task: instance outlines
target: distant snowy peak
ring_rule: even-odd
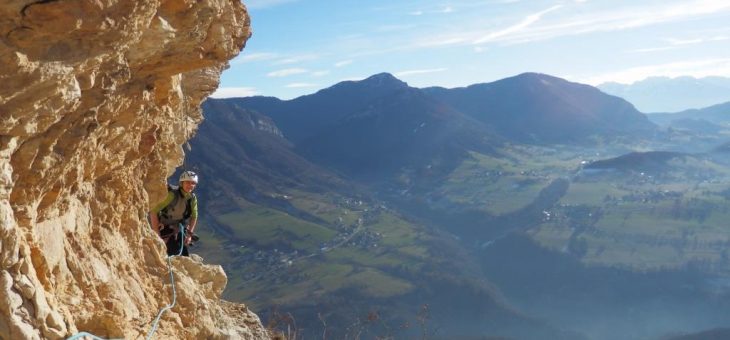
[[[665,112],[677,112],[692,109],[702,108],[730,101],[730,78],[722,77],[711,77],[697,78],[684,76],[675,78],[661,77],[651,77],[641,81],[630,84],[623,84],[612,82],[600,84],[598,88],[609,94],[621,97],[634,104],[637,109],[644,113]]]

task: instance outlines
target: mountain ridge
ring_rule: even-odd
[[[674,113],[654,113],[648,116],[653,121],[659,124],[668,124],[675,120],[686,119],[704,120],[716,124],[720,123],[721,124],[730,122],[730,102],[725,102],[698,109],[689,109]]]
[[[494,129],[521,142],[564,142],[584,139],[589,134],[609,135],[615,133],[630,135],[654,133],[654,126],[646,118],[629,103],[620,98],[604,95],[598,90],[588,85],[572,83],[556,77],[538,73],[525,73],[488,83],[475,84],[466,87],[447,90],[432,88],[427,90],[439,98],[484,122],[494,124]]]
[[[443,173],[469,151],[489,152],[503,142],[534,143],[595,143],[594,139],[602,140],[614,138],[637,139],[647,138],[656,132],[656,126],[629,103],[619,98],[607,95],[588,85],[572,83],[559,78],[537,73],[525,73],[491,83],[476,84],[463,88],[415,88],[387,73],[380,73],[359,81],[348,81],[339,83],[310,95],[282,101],[271,97],[253,97],[228,99],[240,107],[254,110],[270,117],[297,149],[311,157],[330,154],[326,152],[315,152],[319,148],[329,148],[339,156],[330,158],[329,164],[348,174],[353,174],[353,170],[372,169],[391,172],[406,168],[416,169],[431,166],[420,154],[432,154],[443,160]],[[436,128],[431,133],[443,139],[438,143],[428,140],[418,140],[417,132],[421,124],[428,129]],[[400,153],[389,160],[382,159],[386,149],[385,140]],[[365,135],[373,136],[375,144],[365,142]]]
[[[700,108],[730,101],[730,78],[722,77],[707,77],[697,78],[689,76],[671,77],[651,77],[629,84],[611,82],[599,84],[597,87],[603,91],[626,99],[633,103],[643,112],[649,113],[662,112],[677,112],[695,108]]]

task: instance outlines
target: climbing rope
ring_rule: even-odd
[[[82,337],[90,337],[94,340],[106,340],[106,339],[98,337],[98,336],[91,334],[87,332],[80,332],[71,337],[70,337],[65,340],[73,340],[78,339]],[[111,340],[124,340],[122,339],[108,339]]]
[[[184,249],[185,231],[185,227],[182,223],[179,224],[180,230],[181,243],[180,252],[176,255],[171,255],[167,256],[168,267],[169,271],[173,294],[173,299],[172,303],[164,307],[158,314],[154,321],[151,329],[146,338],[146,340],[149,340],[156,331],[158,326],[158,323],[163,313],[168,310],[174,307],[176,303],[176,290],[173,272],[172,269],[171,258],[177,256],[181,256]]]
[[[159,321],[164,312],[173,308],[176,303],[176,290],[173,271],[172,268],[171,258],[174,257],[181,256],[184,250],[185,232],[185,227],[181,222],[179,225],[180,231],[179,235],[181,239],[181,244],[179,253],[176,255],[170,255],[166,256],[171,283],[172,287],[173,297],[172,303],[162,308],[155,319],[151,328],[147,335],[146,340],[150,340],[157,330]],[[122,339],[105,339],[87,332],[80,332],[66,339],[67,340],[74,340],[83,337],[90,337],[94,340],[124,340]]]

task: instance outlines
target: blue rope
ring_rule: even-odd
[[[180,229],[181,245],[179,253],[176,255],[169,255],[166,257],[172,286],[173,295],[173,299],[172,303],[167,305],[160,311],[155,319],[151,328],[145,340],[150,340],[156,331],[158,326],[159,321],[163,313],[168,310],[174,307],[176,303],[176,290],[174,278],[171,261],[171,257],[181,256],[185,247],[184,243],[185,239],[185,227],[181,222],[179,225]],[[90,337],[94,340],[108,340],[86,332],[80,332],[66,339],[67,340],[73,340],[78,339],[82,337]],[[122,339],[107,339],[110,340],[124,340]]]

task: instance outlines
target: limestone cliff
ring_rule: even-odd
[[[151,203],[160,200],[165,192],[165,179],[183,158],[183,146],[202,118],[199,104],[217,87],[220,73],[243,46],[250,34],[248,14],[239,0],[87,0],[69,1],[47,0],[3,0],[0,7],[0,241],[0,339],[65,338],[82,330],[103,337],[144,338],[159,310],[171,302],[171,287],[162,244],[150,230],[145,217]],[[194,258],[174,258],[173,262],[177,292],[177,306],[164,314],[154,338],[236,338],[259,339],[268,337],[257,316],[241,305],[228,304],[219,299],[227,280],[221,267],[205,265]]]

